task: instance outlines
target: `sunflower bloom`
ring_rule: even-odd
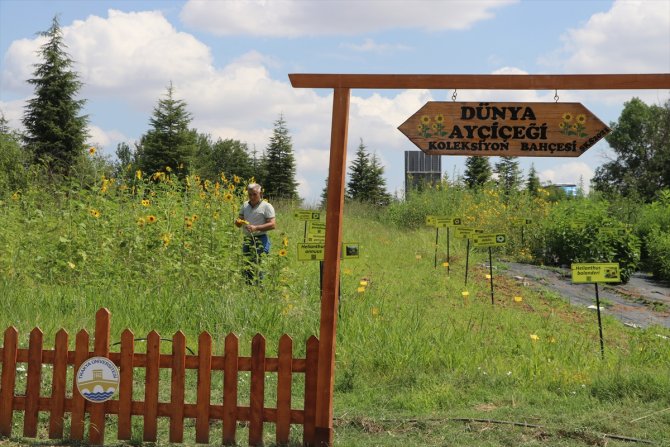
[[[242,179],[236,175],[233,176],[233,181],[235,184],[239,184],[241,180]]]
[[[421,118],[421,123],[423,123],[425,125],[429,124],[431,120],[429,116],[427,115],[423,115]]]
[[[96,209],[90,209],[89,212],[92,217],[96,218],[96,219],[100,217],[101,215],[100,211]]]
[[[583,114],[578,114],[576,118],[577,123],[582,124],[584,124],[586,121],[586,116]]]
[[[147,199],[143,199],[141,202],[142,206],[147,207],[151,206],[150,205],[150,201]]]
[[[231,184],[228,185],[228,188],[230,192],[235,191],[235,185],[231,183]]]
[[[94,147],[90,147],[88,150],[89,155],[94,156],[96,152],[96,148]]]
[[[153,215],[150,215],[146,217],[146,221],[151,224],[155,223],[157,221],[157,217]]]
[[[142,178],[142,171],[138,169],[135,174],[136,179],[141,180]]]
[[[435,116],[435,121],[438,123],[443,123],[444,121],[444,116],[441,114],[439,114]]]
[[[566,121],[568,122],[572,120],[573,119],[572,114],[568,112],[569,113],[564,113],[562,117],[564,121]]]
[[[163,233],[161,237],[162,242],[164,246],[168,246],[170,244],[171,240],[171,234],[169,233]]]
[[[227,202],[232,202],[233,199],[233,195],[230,193],[226,193],[224,196],[224,201]]]
[[[278,253],[279,256],[281,257],[285,257],[287,254],[287,250],[285,249],[280,249]]]

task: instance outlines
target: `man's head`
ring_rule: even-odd
[[[249,198],[249,202],[254,206],[260,202],[261,198],[261,186],[256,183],[252,183],[247,186],[247,193]]]

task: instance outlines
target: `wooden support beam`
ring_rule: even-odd
[[[649,74],[547,74],[541,75],[511,74],[452,74],[448,75],[426,74],[301,74],[289,74],[291,85],[296,88],[400,89],[485,89],[518,90],[567,90],[670,89],[670,73]]]
[[[320,337],[317,382],[315,436],[317,446],[332,445],[333,437],[333,401],[335,344],[340,268],[340,254],[342,238],[342,227],[344,200],[344,188],[346,169],[346,159],[350,90],[345,88],[334,88],[329,172],[327,196],[326,227],[326,237],[324,257],[324,268],[321,299]]]

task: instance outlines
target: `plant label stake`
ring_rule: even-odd
[[[490,245],[488,248],[489,257],[490,277],[491,298],[491,304],[494,305],[494,289],[493,276],[492,255],[492,249]]]
[[[491,304],[494,305],[494,291],[493,276],[492,253],[492,247],[494,247],[506,245],[507,239],[505,234],[485,233],[478,234],[475,234],[473,238],[474,247],[488,247],[490,273],[489,274],[491,293]]]
[[[436,270],[437,266],[437,255],[438,251],[439,231],[439,227],[436,227],[435,245],[434,252],[434,267]]]
[[[599,298],[598,283],[616,283],[621,282],[620,275],[620,270],[619,263],[574,263],[571,265],[572,277],[572,282],[577,284],[590,283],[595,283],[595,288],[596,306],[598,322],[600,342],[601,359],[604,359],[604,343],[602,327],[600,304]]]

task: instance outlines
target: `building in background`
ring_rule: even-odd
[[[428,185],[432,186],[438,184],[441,180],[442,176],[441,163],[441,156],[437,155],[429,155],[421,151],[405,151],[405,178],[404,189],[406,198],[408,191],[415,189],[420,189]]]

